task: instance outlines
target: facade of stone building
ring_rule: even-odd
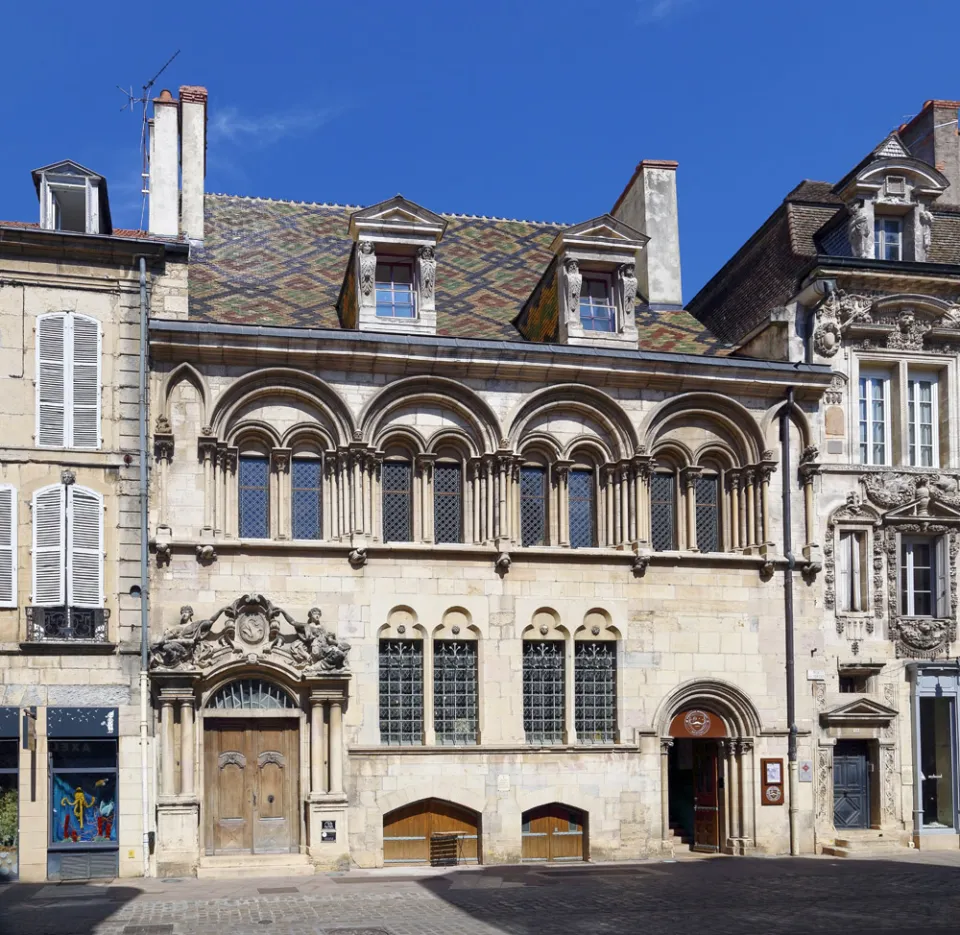
[[[186,307],[186,253],[179,244],[112,227],[105,178],[66,160],[33,172],[40,203],[40,223],[0,223],[0,411],[3,427],[0,464],[0,879],[42,880],[142,874],[144,866],[140,710],[140,522],[138,376],[141,308],[139,267],[142,256],[155,310]]]
[[[155,457],[151,503],[151,680],[159,740],[156,872],[217,874],[270,865],[291,873],[336,866],[634,858],[670,853],[684,842],[726,853],[789,852],[792,814],[798,851],[814,849],[814,785],[800,781],[788,800],[781,412],[793,390],[787,424],[796,572],[817,573],[809,470],[821,396],[831,377],[825,366],[738,359],[681,307],[674,162],[642,162],[610,213],[573,225],[440,214],[400,196],[365,208],[210,195],[203,200],[202,241],[191,250],[189,307],[151,319],[151,420]],[[794,572],[796,659],[801,668],[821,649],[819,589]],[[797,693],[800,760],[814,758],[815,698]]]
[[[824,658],[810,669],[810,688],[816,705],[817,841],[824,848],[853,839],[910,838],[917,847],[956,849],[960,844],[958,765],[957,554],[960,549],[960,452],[957,431],[957,362],[960,349],[960,169],[956,101],[927,101],[919,114],[893,132],[836,184],[804,180],[690,304],[692,313],[743,355],[829,364],[833,372],[815,442],[820,451],[817,542],[822,543],[824,570],[816,603],[823,613]]]

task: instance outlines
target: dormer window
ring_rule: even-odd
[[[580,299],[580,319],[585,331],[604,332],[615,333],[617,325],[617,314],[611,279],[608,275],[584,274],[582,283]]]
[[[900,261],[902,257],[903,225],[901,218],[877,217],[874,224],[874,258],[879,259]]]
[[[65,161],[33,171],[33,176],[40,202],[40,227],[47,230],[94,234],[108,234],[112,232],[105,179],[76,163]]]
[[[378,318],[411,319],[416,318],[416,308],[413,265],[411,261],[395,258],[376,257],[376,314]]]

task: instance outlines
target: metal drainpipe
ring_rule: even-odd
[[[139,261],[140,316],[139,377],[140,515],[140,567],[141,609],[140,722],[142,821],[143,876],[148,877],[150,872],[149,791],[149,758],[148,754],[149,712],[148,702],[149,684],[148,675],[149,619],[148,486],[147,418],[147,345],[148,321],[146,257],[140,256]]]
[[[797,828],[798,800],[797,726],[796,722],[793,575],[795,559],[792,549],[792,523],[790,441],[789,429],[790,417],[794,404],[794,390],[791,386],[787,392],[786,404],[780,411],[780,434],[782,461],[783,535],[784,551],[787,563],[784,572],[785,639],[786,665],[786,697],[788,728],[789,823],[790,853],[795,856],[800,854]]]

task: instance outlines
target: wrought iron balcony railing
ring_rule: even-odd
[[[107,623],[110,611],[102,608],[84,608],[65,606],[28,606],[26,610],[27,616],[27,640],[31,642],[79,642],[107,642]]]

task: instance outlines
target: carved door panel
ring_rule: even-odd
[[[252,794],[253,834],[253,849],[255,853],[297,852],[299,835],[297,799],[298,749],[297,744],[298,732],[296,723],[261,721],[251,733],[252,746],[255,750]]]
[[[242,726],[229,724],[219,727],[211,725],[205,732],[206,839],[206,851],[215,854],[249,852],[253,844],[250,808],[250,792],[252,784],[252,765],[250,761],[249,734]]]
[[[833,782],[834,788],[834,823],[836,828],[870,828],[870,816],[868,754],[866,744],[855,741],[841,741],[837,742],[834,754]]]
[[[694,839],[693,850],[707,852],[719,852],[720,806],[717,745],[711,741],[694,741]]]

